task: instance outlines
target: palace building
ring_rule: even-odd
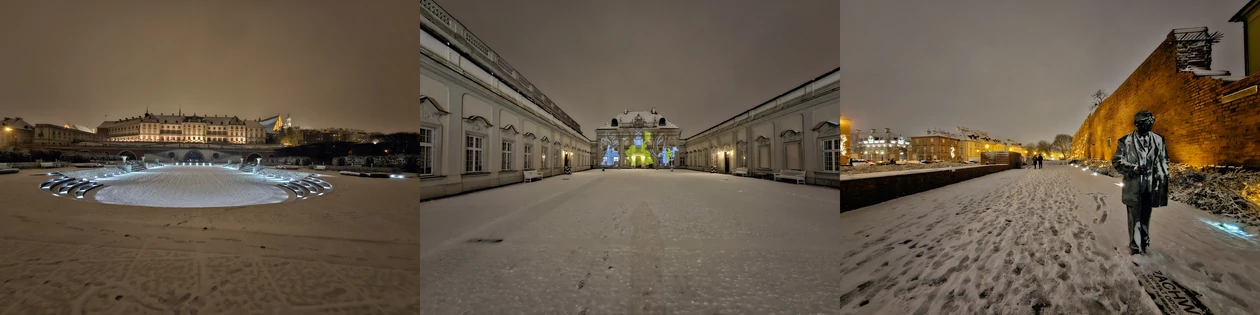
[[[145,113],[145,115],[101,123],[96,132],[106,141],[119,142],[204,143],[245,144],[261,144],[266,142],[267,135],[273,128],[262,125],[261,120],[243,120],[234,116],[201,116],[194,114],[190,116],[180,114],[174,115]]]
[[[666,167],[677,165],[675,161],[678,153],[680,128],[662,116],[654,108],[649,111],[626,111],[595,130],[599,154],[596,158],[598,165],[606,167],[631,168],[651,166]]]

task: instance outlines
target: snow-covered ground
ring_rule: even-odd
[[[59,173],[66,176],[79,179],[94,180],[109,175],[120,174],[125,172],[117,167],[110,167],[78,169],[71,169],[60,171]]]
[[[269,179],[259,175],[217,166],[166,166],[112,177],[95,179],[106,186],[95,192],[95,200],[105,203],[154,207],[187,208],[222,207],[284,202],[289,198],[289,193],[276,185],[277,181]]]
[[[419,180],[389,180],[336,176],[327,171],[322,178],[337,188],[313,202],[288,202],[232,207],[202,208],[164,208],[129,206],[49,197],[35,187],[52,177],[41,174],[68,169],[28,171],[0,177],[0,278],[9,279],[0,285],[0,314],[393,314],[419,314],[418,198]]]
[[[837,262],[844,277],[840,284],[842,313],[849,314],[1125,314],[1159,314],[1156,304],[1138,281],[1141,276],[1161,275],[1202,295],[1199,299],[1216,314],[1254,314],[1260,302],[1260,246],[1254,230],[1235,230],[1220,226],[1221,219],[1177,202],[1153,210],[1151,252],[1145,256],[1128,256],[1125,206],[1119,202],[1118,180],[1062,165],[1048,165],[1043,170],[1021,169],[998,173],[841,214],[838,227],[845,232],[835,243],[846,253]]]
[[[838,248],[839,190],[829,188],[691,171],[645,170],[598,170],[551,177],[532,183],[517,184],[421,203],[421,314],[838,314],[842,275],[836,262],[843,258]],[[497,243],[469,243],[478,239],[503,239]]]

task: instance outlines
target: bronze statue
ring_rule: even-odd
[[[1114,155],[1111,161],[1113,168],[1123,174],[1122,202],[1127,206],[1130,244],[1130,254],[1144,254],[1149,247],[1149,225],[1152,208],[1167,206],[1169,194],[1168,189],[1169,176],[1167,151],[1164,140],[1161,136],[1151,131],[1155,120],[1153,114],[1145,109],[1134,115],[1135,131],[1120,138]]]

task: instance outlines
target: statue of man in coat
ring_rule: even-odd
[[[1155,120],[1153,114],[1146,110],[1140,110],[1134,117],[1135,131],[1120,138],[1111,161],[1113,168],[1123,174],[1122,203],[1127,206],[1128,214],[1129,246],[1131,254],[1145,254],[1149,247],[1149,223],[1153,208],[1167,206],[1169,194],[1168,188],[1169,176],[1167,151],[1163,137],[1151,131]]]

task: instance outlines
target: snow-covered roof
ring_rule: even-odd
[[[80,125],[76,125],[72,124],[70,125],[69,125],[71,129],[75,129],[81,131],[91,133],[95,133],[95,129],[86,126]]]
[[[22,118],[18,117],[4,117],[4,119],[0,121],[0,126],[21,130],[32,130],[35,128],[30,124],[25,122]]]
[[[1198,76],[1229,76],[1231,73],[1225,70],[1213,70],[1205,69],[1201,67],[1193,66],[1188,66],[1180,71],[1190,72]]]
[[[642,126],[642,128],[673,129],[680,128],[661,115],[652,111],[626,111],[610,120],[605,123],[597,129],[618,129],[623,127],[628,128],[636,128],[636,126]],[[661,119],[666,120],[664,125],[659,124]],[[614,121],[618,122],[616,126],[612,125]],[[635,125],[641,120],[642,125]]]

